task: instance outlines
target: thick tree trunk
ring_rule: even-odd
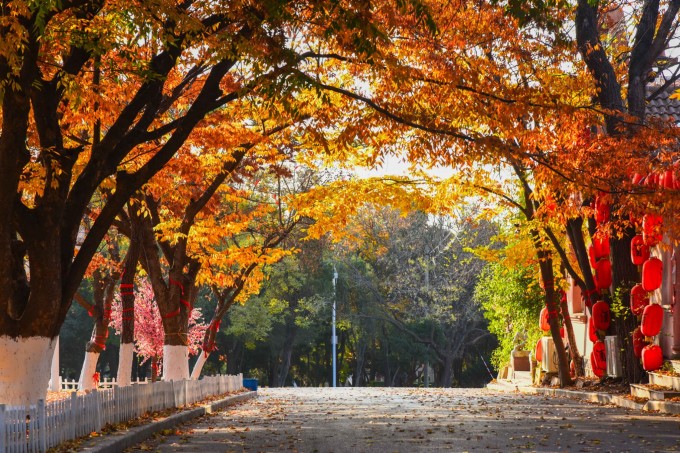
[[[45,400],[50,376],[51,360],[56,342],[56,338],[39,337],[15,338],[4,335],[0,337],[0,349],[3,353],[0,363],[0,396],[2,403],[10,406],[35,404],[41,399]]]
[[[117,373],[117,382],[118,386],[127,386],[131,384],[132,367],[134,354],[134,347],[133,343],[121,343],[119,353],[119,363]]]
[[[163,347],[163,381],[173,381],[186,380],[190,378],[188,358],[188,346],[184,345],[175,345],[165,344]]]
[[[644,375],[639,359],[635,357],[632,341],[632,332],[637,326],[637,320],[630,310],[624,310],[623,313],[614,314],[612,332],[618,336],[620,347],[619,359],[622,365],[623,377],[629,383],[640,383]],[[622,239],[612,238],[612,272],[613,288],[619,288],[622,303],[627,306],[629,300],[631,288],[640,278],[637,268],[630,260],[630,243],[633,236],[633,231],[626,231]]]

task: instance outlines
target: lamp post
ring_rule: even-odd
[[[338,273],[336,268],[334,264],[333,285],[334,290],[333,294],[332,317],[332,370],[333,374],[332,381],[332,386],[334,389],[337,385],[336,379],[337,373],[337,346],[336,323],[336,289]]]

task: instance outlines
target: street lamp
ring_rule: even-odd
[[[333,294],[332,317],[332,367],[333,369],[332,386],[334,389],[337,385],[336,379],[337,373],[337,346],[336,323],[336,295],[337,293],[336,288],[338,277],[338,273],[336,268],[334,264],[333,285],[334,292]]]

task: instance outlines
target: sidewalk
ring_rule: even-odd
[[[249,391],[206,404],[179,412],[162,419],[156,420],[150,423],[138,426],[122,431],[90,438],[85,441],[78,450],[83,452],[94,453],[118,453],[131,446],[143,441],[154,434],[195,418],[218,411],[228,406],[241,402],[246,401],[257,396],[257,391]]]
[[[571,390],[547,387],[535,387],[522,382],[505,381],[501,380],[487,384],[488,389],[504,392],[518,392],[527,394],[546,395],[571,398],[594,403],[615,405],[621,407],[635,410],[651,412],[657,412],[672,415],[676,415],[680,414],[680,402],[662,401],[654,401],[650,400],[645,403],[639,403],[623,396],[600,392],[592,392],[581,390]]]

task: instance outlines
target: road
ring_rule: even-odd
[[[258,398],[218,413],[203,417],[136,446],[130,451],[189,452],[211,453],[216,452],[369,452],[493,451],[504,452],[524,451],[615,452],[680,451],[680,418],[646,413],[558,398],[497,392],[484,389],[285,388],[281,389],[260,389]]]

